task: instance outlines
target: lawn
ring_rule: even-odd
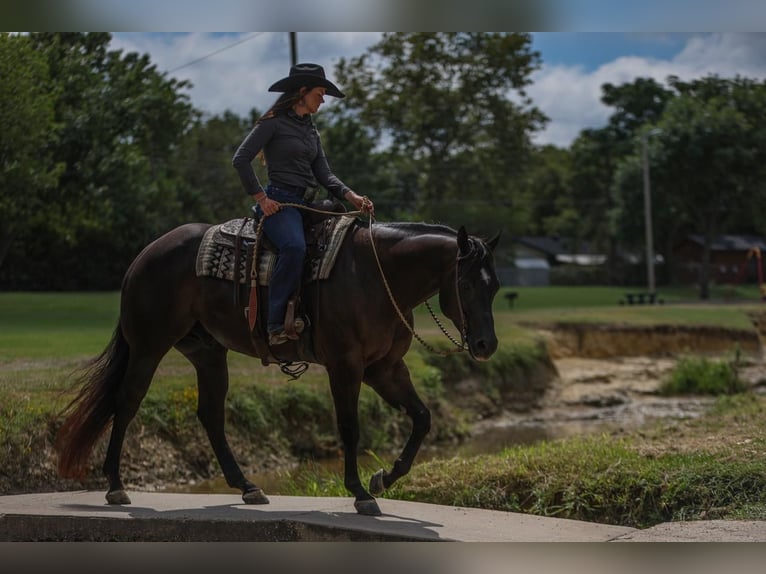
[[[56,390],[67,386],[70,373],[87,359],[101,352],[110,339],[119,314],[119,292],[95,292],[91,293],[0,293],[0,395]],[[621,287],[588,287],[503,288],[495,300],[496,329],[501,346],[528,346],[534,344],[534,333],[525,326],[529,324],[581,321],[636,324],[702,324],[744,329],[752,328],[746,312],[766,309],[755,287],[740,289],[736,301],[721,299],[703,303],[689,298],[694,295],[690,289],[663,290],[661,294],[666,303],[662,305],[619,305],[626,289]],[[260,382],[279,384],[286,379],[276,368],[263,369],[257,359],[231,352],[229,361],[232,386],[251,383],[255,378]],[[156,380],[165,386],[178,387],[187,386],[194,376],[192,368],[178,352],[171,351],[161,364]],[[442,343],[445,339],[422,306],[416,310],[416,330],[430,341]],[[323,369],[311,368],[301,381],[321,384],[325,381]],[[519,294],[512,308],[504,295],[512,290]],[[419,352],[422,347],[415,341],[409,354]],[[410,363],[420,364],[413,356]]]
[[[501,341],[522,339],[527,335],[522,324],[584,321],[612,323],[647,324],[703,324],[745,329],[752,328],[746,312],[766,310],[766,303],[759,301],[756,286],[741,288],[736,294],[736,299],[717,298],[705,303],[695,299],[691,289],[662,290],[660,295],[666,303],[662,305],[619,305],[626,291],[625,287],[504,287],[496,298],[494,306],[498,336]],[[12,360],[36,361],[77,360],[98,354],[109,341],[119,314],[119,292],[98,292],[94,293],[0,293],[0,366]],[[428,337],[438,339],[441,335],[422,305],[416,312],[416,329]],[[504,295],[510,291],[518,292],[518,296],[511,308]],[[438,311],[438,302],[432,306]]]
[[[766,303],[759,301],[757,287],[747,286],[734,291],[714,288],[711,300],[703,302],[699,300],[693,290],[686,288],[665,288],[658,293],[664,304],[646,305],[631,305],[621,304],[626,292],[638,290],[621,287],[572,287],[552,286],[548,287],[518,287],[504,289],[495,301],[495,312],[501,316],[510,311],[509,320],[517,324],[534,323],[578,322],[616,323],[641,325],[664,324],[709,325],[740,329],[753,328],[747,312],[766,310]],[[518,294],[511,309],[503,294],[512,290]]]

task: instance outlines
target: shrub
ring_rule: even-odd
[[[688,357],[680,360],[670,375],[661,385],[660,392],[665,395],[729,395],[744,392],[748,388],[746,383],[739,378],[737,369],[738,357],[733,361],[719,361],[696,357]]]

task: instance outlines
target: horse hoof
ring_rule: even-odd
[[[243,493],[242,497],[243,501],[247,504],[269,504],[269,499],[265,495],[261,488],[257,488],[252,490],[249,490]]]
[[[131,504],[131,500],[125,491],[126,490],[120,489],[119,490],[109,491],[106,495],[106,500],[108,504],[113,505],[127,505]]]
[[[379,516],[382,514],[376,500],[372,499],[367,500],[356,500],[354,503],[355,508],[359,514],[367,516]]]
[[[375,496],[382,494],[385,490],[385,486],[383,481],[384,471],[382,468],[375,473],[371,476],[370,480],[369,489],[370,493]]]

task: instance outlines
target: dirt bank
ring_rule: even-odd
[[[508,410],[501,416],[483,421],[476,427],[477,433],[493,433],[507,432],[509,436],[523,435],[551,439],[593,432],[621,432],[634,429],[656,420],[693,418],[700,415],[715,399],[708,397],[668,397],[660,395],[659,390],[664,378],[670,374],[680,357],[687,355],[707,355],[712,357],[732,359],[737,348],[741,351],[737,374],[757,392],[766,392],[766,367],[762,344],[766,339],[758,327],[766,324],[764,320],[752,331],[702,326],[661,326],[645,327],[584,323],[576,324],[533,325],[545,342],[557,374],[533,410],[525,413]]]
[[[733,351],[738,347],[745,353],[756,355],[761,354],[761,342],[755,330],[732,329],[710,326],[659,325],[643,326],[582,323],[559,323],[548,326],[536,325],[531,326],[541,333],[547,342],[550,355],[554,359],[569,357],[600,358],[627,357],[673,357],[685,354],[715,354]]]

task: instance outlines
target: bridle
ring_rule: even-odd
[[[427,299],[424,303],[436,325],[447,338],[455,347],[454,349],[444,350],[437,349],[424,340],[414,329],[406,319],[394,297],[384,272],[376,249],[372,229],[372,220],[370,216],[370,223],[369,227],[370,241],[375,260],[381,275],[384,286],[391,302],[399,318],[415,339],[428,350],[440,356],[446,356],[468,350],[467,342],[467,323],[464,312],[460,292],[460,262],[471,254],[461,257],[459,251],[456,257],[455,282],[456,297],[461,326],[460,331],[460,343],[450,334],[436,315]]]

